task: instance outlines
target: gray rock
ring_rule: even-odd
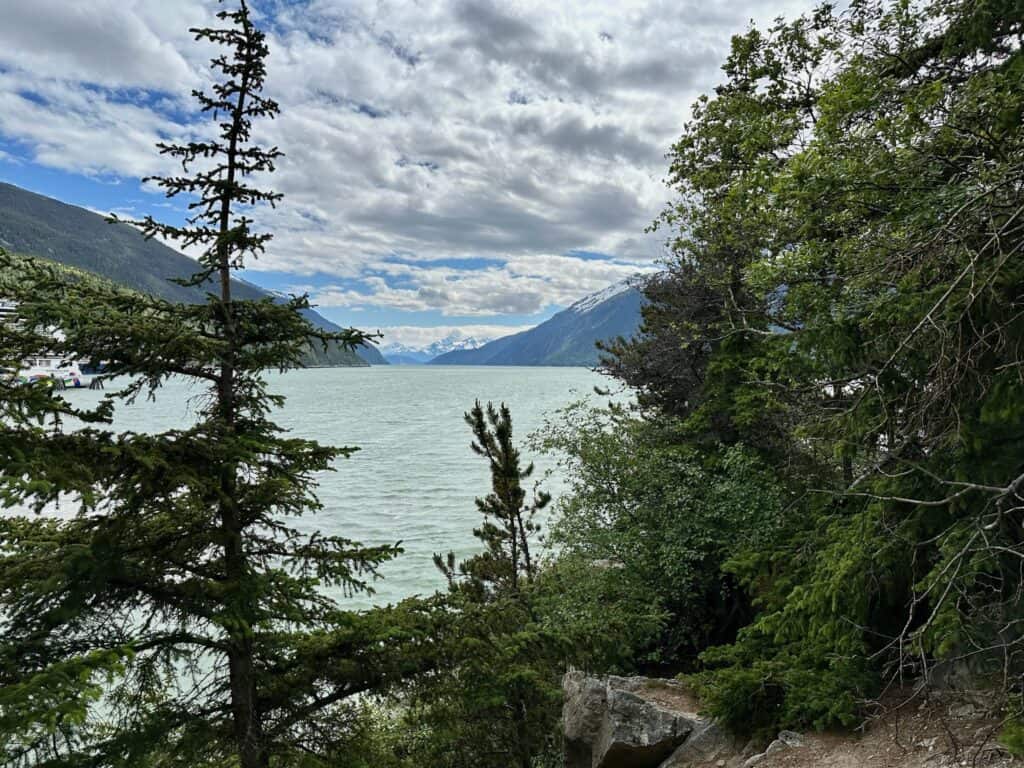
[[[741,751],[741,756],[747,758],[759,753],[761,750],[760,748],[762,743],[756,738],[751,738],[746,742]]]
[[[606,716],[599,734],[592,763],[593,768],[641,768],[657,766],[681,744],[693,730],[693,723],[686,717],[647,700],[635,693],[610,687],[608,693]]]
[[[971,719],[979,716],[979,710],[969,701],[961,703],[949,707],[949,716],[955,719]]]
[[[718,737],[709,728],[709,723],[695,714],[683,687],[674,681],[639,677],[625,678],[612,676],[599,678],[572,671],[564,677],[565,703],[563,709],[563,724],[565,736],[565,768],[659,768],[692,734],[696,744],[711,747]],[[686,763],[678,762],[672,765],[682,768]]]
[[[798,748],[803,746],[803,735],[792,731],[781,731],[778,735],[778,739],[773,740],[763,752],[749,757],[743,764],[743,768],[752,768],[762,762],[770,756],[791,748]]]
[[[784,730],[780,731],[777,738],[787,746],[793,748],[797,748],[802,747],[804,743],[804,739],[802,735],[793,731]]]
[[[576,671],[570,671],[563,677],[563,688],[565,696],[565,704],[563,708],[563,727],[566,740],[571,741],[594,742],[603,719],[607,696],[607,687],[604,681],[588,676]]]

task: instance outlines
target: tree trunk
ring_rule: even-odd
[[[239,519],[236,503],[236,465],[228,464],[222,468],[220,514],[224,541],[224,560],[227,582],[238,591],[233,595],[232,620],[237,623],[230,630],[229,672],[233,723],[241,768],[267,768],[269,761],[258,707],[252,632],[255,615],[255,607],[243,586],[246,578],[246,557],[242,543],[244,522]],[[237,104],[233,111],[233,126],[227,154],[225,191],[221,203],[217,252],[219,267],[222,330],[228,347],[225,359],[221,366],[218,393],[226,434],[234,435],[237,415],[234,399],[236,340],[232,314],[231,275],[231,249],[227,236],[231,229],[231,206],[237,171],[238,136],[244,117],[245,98],[248,88],[248,73],[242,75]]]
[[[265,747],[261,724],[256,705],[256,690],[252,656],[252,645],[249,641],[237,649],[233,649],[229,656],[230,679],[234,728],[241,768],[268,768],[269,758]]]

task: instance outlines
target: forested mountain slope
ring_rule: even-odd
[[[127,287],[178,302],[195,303],[206,301],[205,290],[197,286],[177,285],[170,279],[188,277],[198,270],[194,260],[155,240],[146,240],[138,230],[128,224],[111,224],[101,215],[0,181],[0,246],[14,252],[40,256],[103,276]],[[362,347],[357,354],[333,345],[327,350],[311,349],[308,364],[317,366],[377,364],[387,364],[376,348]],[[268,292],[248,282],[235,279],[233,285],[233,295],[240,299],[255,299],[267,296]],[[310,309],[306,318],[319,328],[334,331],[340,328]]]

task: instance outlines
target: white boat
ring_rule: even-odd
[[[25,360],[22,367],[17,374],[17,378],[24,383],[32,383],[40,381],[51,381],[58,389],[81,388],[89,388],[93,381],[93,377],[83,374],[77,364],[72,361],[66,361],[60,358],[45,355],[42,355]]]
[[[67,360],[48,353],[40,353],[23,361],[19,369],[12,373],[19,382],[30,383],[45,381],[58,389],[79,388],[89,388],[93,383],[95,377],[81,373],[81,367],[73,360]],[[16,305],[8,301],[0,300],[0,324],[14,321]]]

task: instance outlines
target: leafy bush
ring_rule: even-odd
[[[704,650],[698,678],[713,712],[733,725],[749,728],[849,724],[883,680],[923,674],[938,660],[966,661],[981,683],[1018,685],[1024,670],[1024,463],[1024,316],[1019,309],[1024,280],[1023,52],[1019,44],[1024,15],[1015,0],[975,3],[962,0],[865,0],[838,14],[831,7],[735,37],[722,84],[698,102],[672,153],[668,179],[677,196],[655,225],[668,229],[666,274],[653,283],[640,336],[610,345],[609,370],[638,391],[645,422],[582,431],[588,441],[568,442],[584,470],[563,531],[567,545],[613,552],[630,563],[674,618],[659,646],[679,661]],[[721,599],[738,594],[749,600],[733,639],[722,631]],[[735,513],[744,494],[756,509],[771,510],[772,489],[784,489],[781,520]],[[729,473],[729,457],[758,461],[741,476]]]
[[[736,644],[713,648],[701,655],[707,669],[689,678],[701,697],[705,711],[735,732],[765,737],[772,735],[782,728],[802,728],[810,726],[819,729],[839,726],[852,727],[860,721],[859,711],[863,701],[877,692],[877,676],[866,661],[866,656],[841,657],[831,653],[827,646],[814,642],[788,644],[780,647],[755,632],[746,632]]]
[[[619,641],[636,649],[638,663],[679,670],[693,665],[696,654],[711,644],[730,640],[751,617],[749,600],[733,576],[721,569],[724,562],[755,542],[769,542],[780,528],[787,493],[767,466],[753,452],[739,446],[698,449],[683,439],[678,423],[646,421],[622,412],[598,410],[579,404],[565,411],[562,423],[550,426],[539,440],[543,448],[560,451],[571,479],[571,492],[562,503],[550,536],[563,569],[570,563],[592,563],[616,573],[618,614],[627,614],[644,604],[663,616],[658,635],[652,638],[650,623],[637,625]]]

